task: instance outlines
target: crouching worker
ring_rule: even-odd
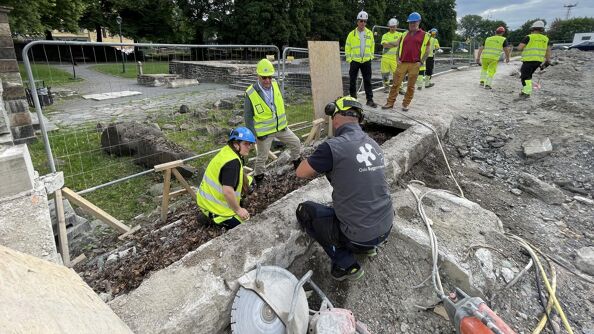
[[[324,249],[330,258],[332,263],[331,272],[332,277],[338,280],[351,279],[359,279],[365,273],[353,255],[358,253],[370,256],[376,256],[376,247],[387,239],[392,227],[394,212],[387,182],[385,178],[385,166],[383,152],[379,145],[362,130],[359,124],[363,119],[362,105],[355,99],[349,96],[340,98],[326,106],[325,113],[331,117],[335,136],[320,144],[314,153],[306,160],[302,161],[296,171],[297,176],[301,178],[311,178],[318,174],[325,174],[333,188],[332,196],[333,208],[309,201],[300,204],[296,212],[298,221],[310,236],[314,238]]]
[[[230,132],[227,145],[222,148],[209,163],[207,167],[197,193],[197,203],[202,212],[216,225],[231,229],[242,223],[250,217],[248,211],[240,205],[242,194],[247,195],[250,190],[251,178],[246,175],[243,170],[244,160],[248,155],[256,140],[252,132],[244,127],[238,127]]]

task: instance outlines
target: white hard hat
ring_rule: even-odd
[[[368,13],[364,11],[360,11],[362,12],[359,12],[357,16],[357,20],[368,20]]]
[[[391,18],[388,22],[388,26],[390,27],[394,26],[398,26],[398,20],[395,18]]]
[[[545,23],[543,21],[539,20],[538,20],[534,22],[533,22],[532,26],[529,28],[539,28],[544,29],[545,27]]]

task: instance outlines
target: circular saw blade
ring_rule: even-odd
[[[282,334],[286,333],[286,328],[282,321],[258,294],[250,290],[240,287],[235,297],[231,312],[231,329],[233,334]]]

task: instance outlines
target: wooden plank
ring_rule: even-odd
[[[190,196],[195,200],[196,200],[196,195],[193,191],[191,187],[185,179],[176,168],[172,169],[172,170],[176,178],[182,185]]]
[[[67,198],[73,203],[84,209],[96,218],[100,220],[121,233],[127,233],[131,228],[124,224],[103,210],[68,188],[64,187],[62,190],[63,195]]]
[[[87,259],[86,255],[84,253],[82,254],[81,254],[69,263],[71,264],[67,267],[69,267],[71,268],[75,266],[79,263]]]
[[[141,229],[141,225],[136,225],[136,226],[130,229],[131,230],[123,234],[118,237],[119,240],[123,240],[127,237],[133,234],[139,230]]]
[[[175,160],[177,161],[173,161],[158,165],[155,165],[154,167],[154,171],[157,172],[172,168],[179,167],[183,165],[183,161],[181,160]]]
[[[164,181],[163,196],[161,210],[161,219],[164,223],[165,222],[167,218],[169,201],[170,187],[171,175],[171,169],[166,169],[165,172]]]
[[[55,201],[56,211],[58,223],[58,231],[60,252],[62,256],[63,264],[66,266],[70,266],[70,258],[66,226],[65,221],[65,217],[63,203],[62,191],[59,189],[55,191]]]
[[[343,95],[342,79],[340,57],[339,43],[336,41],[308,41],[309,63],[312,93],[315,118],[325,118],[324,109],[327,103],[335,100]],[[331,126],[329,126],[329,135],[332,134]]]
[[[315,140],[319,139],[320,137],[321,129],[323,122],[324,124],[324,118],[320,118],[315,120],[312,122],[312,127],[308,135],[306,140],[304,141],[304,145],[306,146],[310,144]]]

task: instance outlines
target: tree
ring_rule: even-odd
[[[548,37],[551,41],[560,42],[571,42],[575,33],[591,32],[594,31],[594,18],[583,17],[585,18],[575,18],[567,20],[555,19],[547,32]]]
[[[481,27],[483,22],[483,18],[478,15],[467,15],[462,17],[458,26],[461,32],[461,35],[466,39],[479,35],[482,29]]]
[[[13,34],[27,36],[45,34],[48,39],[52,39],[51,31],[56,30],[72,32],[78,32],[78,21],[84,11],[85,5],[84,0],[37,0],[33,1],[13,0],[3,0],[2,4],[13,8],[12,12],[9,14],[11,27]]]

